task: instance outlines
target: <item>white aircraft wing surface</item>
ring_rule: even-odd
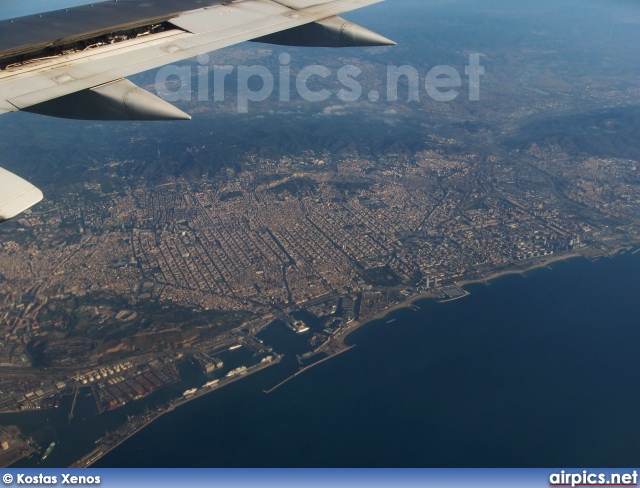
[[[43,195],[40,190],[25,180],[10,172],[0,168],[0,223],[12,218],[39,202],[43,199]]]
[[[370,5],[383,0],[109,0],[88,5],[19,18],[0,21],[0,115],[21,110],[48,116],[89,120],[188,120],[189,116],[174,106],[130,82],[128,76],[246,41],[253,41],[295,46],[337,47],[391,45],[395,43],[380,35],[340,18],[339,14]],[[41,193],[13,174],[2,169],[0,176],[0,214],[5,220],[42,199]]]

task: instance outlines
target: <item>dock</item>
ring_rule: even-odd
[[[345,349],[344,349],[337,353],[327,357],[317,362],[303,368],[291,376],[287,378],[270,389],[268,390],[262,390],[267,394],[272,392],[292,379],[303,373],[308,370],[320,364],[341,354],[355,347],[355,345],[353,345]]]
[[[96,441],[97,447],[69,466],[72,468],[85,468],[90,466],[108,453],[164,415],[173,411],[180,406],[188,403],[218,389],[240,380],[256,372],[277,364],[281,361],[282,356],[278,355],[274,360],[263,363],[259,363],[247,369],[247,374],[237,376],[223,379],[212,388],[199,388],[194,394],[187,397],[179,397],[157,407],[153,410],[144,413],[130,418],[127,422],[119,427],[113,432]]]
[[[74,390],[74,395],[72,403],[70,412],[68,416],[68,422],[70,423],[73,418],[74,414],[74,411],[76,403],[79,390],[79,387],[75,385]]]
[[[444,303],[460,299],[466,297],[471,293],[455,285],[451,285],[441,289],[442,295],[443,293],[444,298],[437,301],[437,303]]]

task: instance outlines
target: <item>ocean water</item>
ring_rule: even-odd
[[[640,353],[640,253],[592,262],[579,258],[527,273],[527,279],[514,274],[492,281],[490,285],[469,285],[470,297],[443,304],[425,300],[417,303],[421,310],[402,309],[355,332],[348,340],[357,347],[302,374],[268,395],[262,392],[280,381],[290,367],[285,362],[191,403],[168,414],[103,458],[96,466],[400,466],[486,466],[635,465],[640,457]]]
[[[417,303],[421,310],[401,309],[354,332],[347,341],[357,347],[309,370],[269,394],[263,393],[298,369],[292,355],[301,338],[276,324],[262,337],[289,354],[282,363],[200,398],[167,414],[100,460],[97,467],[156,467],[447,466],[481,466],[636,465],[640,455],[640,391],[637,378],[640,372],[640,252],[592,262],[578,258],[528,272],[526,277],[513,275],[466,287],[472,295],[442,305],[426,299]],[[145,400],[96,416],[91,397],[81,396],[73,422],[67,423],[68,396],[58,410],[0,417],[1,424],[17,423],[44,446],[53,439],[59,443],[45,465],[67,466],[91,449],[95,439],[133,413],[144,408]],[[146,402],[153,405],[176,391],[162,391]],[[37,459],[22,461],[22,466],[34,465]],[[185,385],[176,385],[169,390],[181,390]]]

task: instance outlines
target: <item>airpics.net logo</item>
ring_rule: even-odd
[[[558,473],[554,473],[549,476],[549,486],[579,487],[584,486],[606,486],[610,487],[621,486],[638,486],[638,474],[635,470],[631,472],[623,473],[596,473],[585,470],[581,472],[567,472],[563,470]]]
[[[155,81],[156,91],[167,102],[191,102],[196,98],[198,102],[224,102],[229,78],[236,79],[237,109],[238,113],[248,113],[250,102],[263,102],[272,96],[276,90],[276,78],[278,82],[277,96],[279,101],[292,101],[292,93],[297,93],[301,99],[311,102],[324,102],[334,97],[343,102],[357,102],[365,97],[371,102],[399,102],[400,85],[406,85],[406,101],[418,101],[425,96],[437,102],[450,102],[462,95],[464,85],[470,101],[480,101],[481,78],[485,73],[485,69],[480,63],[480,53],[471,53],[463,74],[453,66],[441,65],[433,67],[422,77],[416,67],[408,65],[386,67],[386,79],[380,81],[387,86],[383,91],[372,89],[366,93],[359,79],[363,73],[361,68],[354,65],[345,65],[336,70],[320,65],[309,65],[301,68],[294,77],[291,67],[291,55],[285,52],[280,54],[277,76],[264,65],[240,66],[225,65],[221,66],[209,66],[210,57],[205,54],[197,57],[199,66],[168,65],[158,70]],[[317,81],[338,81],[339,89],[333,91],[315,86]],[[209,89],[212,79],[213,89]]]

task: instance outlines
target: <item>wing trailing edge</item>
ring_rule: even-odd
[[[390,46],[395,42],[337,16],[343,13],[378,3],[383,0],[158,0],[142,3],[138,0],[121,0],[116,2],[104,2],[0,22],[0,115],[20,110],[57,117],[87,120],[185,120],[190,118],[186,113],[126,80],[128,76],[246,41],[253,40],[281,45],[325,47]],[[43,194],[39,189],[12,173],[0,168],[0,222],[11,219],[42,200]]]
[[[83,99],[89,95],[94,98],[99,87],[143,71],[178,62],[197,55],[246,41],[264,38],[280,32],[294,30],[291,34],[285,33],[282,38],[273,38],[268,41],[292,45],[360,46],[389,45],[394,44],[386,38],[339,18],[339,14],[377,3],[382,0],[242,0],[222,3],[196,10],[190,11],[164,21],[163,28],[139,34],[128,32],[118,37],[117,25],[113,35],[124,40],[87,39],[91,45],[83,49],[65,46],[65,52],[52,51],[50,56],[23,59],[0,69],[0,110],[11,111],[22,110],[82,91],[92,90],[79,96]],[[63,113],[69,110],[64,104],[69,104],[73,99],[66,99],[62,106],[58,104],[52,113]],[[40,107],[31,111],[43,109],[51,110],[51,106]],[[307,24],[313,24],[310,28],[297,30]],[[120,2],[110,6],[117,8]],[[148,102],[157,108],[158,104]]]

